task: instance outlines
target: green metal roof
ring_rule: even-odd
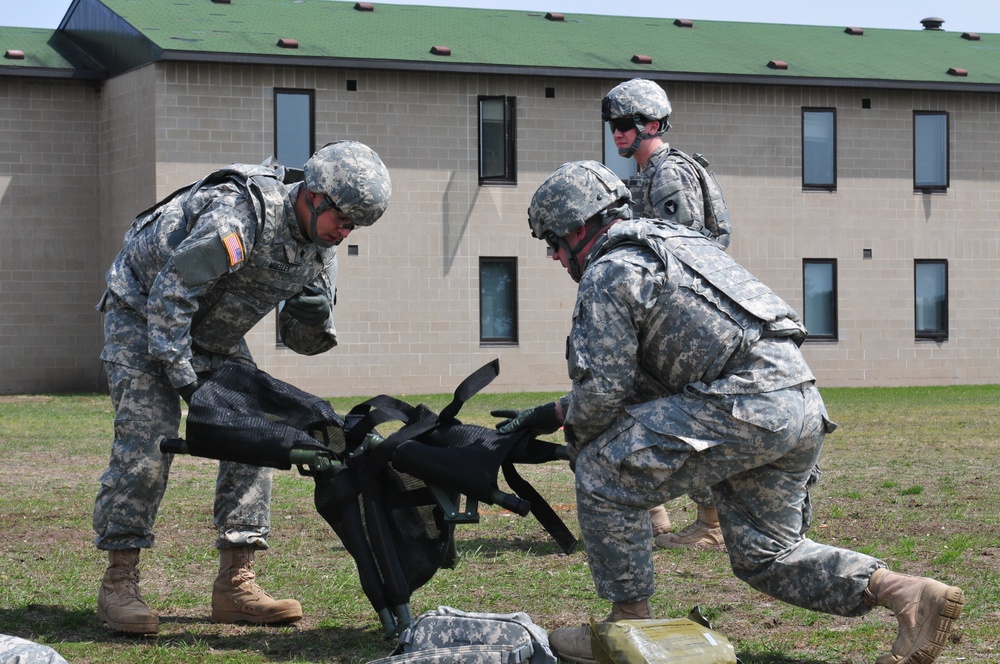
[[[79,47],[64,34],[50,29],[28,28],[0,27],[0,50],[3,54],[0,64],[0,75],[15,75],[78,78],[100,78],[106,74],[102,65]]]
[[[863,35],[848,34],[845,27],[833,27],[692,20],[694,27],[680,27],[671,19],[575,14],[551,15],[546,12],[397,5],[319,0],[76,0],[62,26],[74,35],[73,13],[108,9],[150,44],[157,57],[169,59],[218,59],[239,61],[504,72],[579,76],[636,75],[662,79],[782,81],[812,84],[991,88],[1000,87],[1000,35],[931,30],[863,29]],[[281,48],[278,40],[295,40],[298,48]],[[450,55],[433,55],[433,46],[448,47]],[[768,67],[771,61],[787,62],[787,70]],[[637,55],[650,59],[648,64],[632,61]],[[366,4],[372,11],[357,10]]]

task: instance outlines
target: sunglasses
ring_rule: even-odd
[[[618,132],[625,133],[631,130],[636,130],[636,125],[634,119],[630,117],[626,118],[617,118],[607,121],[612,132]]]
[[[562,246],[559,241],[559,239],[554,233],[548,232],[544,234],[542,239],[546,242],[553,253],[557,252]]]
[[[333,209],[338,217],[344,217],[344,213],[342,211],[333,201],[328,195],[324,195],[325,206],[329,209]],[[345,223],[341,223],[338,218],[337,227],[346,231],[352,231],[357,227],[355,223],[348,221]]]

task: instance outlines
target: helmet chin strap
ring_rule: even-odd
[[[636,136],[631,145],[625,148],[618,150],[619,155],[625,158],[631,158],[639,148],[642,140],[652,137],[650,135],[640,132],[637,126],[637,131]]]
[[[638,150],[642,141],[646,139],[653,138],[666,132],[664,130],[655,134],[647,133],[645,130],[648,123],[641,123],[636,119],[636,136],[631,145],[623,149],[618,150],[619,155],[625,158],[631,158]],[[666,123],[667,130],[670,126],[669,123]],[[641,116],[634,116],[637,118]]]
[[[303,195],[305,198],[307,208],[310,212],[309,231],[309,239],[315,244],[323,248],[330,248],[340,244],[340,241],[328,242],[320,238],[318,231],[318,217],[332,207],[328,199],[324,197],[323,201],[319,207],[314,207],[311,201],[310,192],[303,185]]]
[[[616,221],[615,216],[608,220],[605,216],[602,223],[587,224],[588,231],[574,246],[570,246],[565,238],[559,238],[559,242],[567,253],[568,259],[568,270],[570,275],[577,284],[582,278],[583,269],[582,265],[591,252],[589,250],[585,256],[580,256],[580,252],[599,234],[605,231]]]

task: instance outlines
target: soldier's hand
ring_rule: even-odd
[[[490,414],[495,417],[505,418],[496,424],[496,429],[502,434],[508,434],[528,429],[537,434],[546,434],[553,433],[559,429],[562,423],[557,416],[555,401],[543,405],[521,410],[505,409],[493,410]]]
[[[331,304],[330,299],[316,288],[308,287],[299,293],[285,301],[283,311],[304,324],[316,326],[324,324],[330,314]]]
[[[201,381],[198,379],[186,385],[175,388],[186,404],[190,405],[193,395],[201,385]]]

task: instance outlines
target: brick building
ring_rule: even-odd
[[[496,356],[502,360],[494,391],[549,391],[568,387],[563,353],[576,287],[527,230],[526,207],[538,183],[562,162],[585,158],[603,160],[624,175],[631,164],[618,158],[600,120],[600,98],[615,84],[638,75],[661,82],[673,103],[671,145],[709,157],[735,220],[731,253],[803,313],[811,333],[804,352],[823,386],[919,385],[997,382],[1000,361],[1000,35],[949,32],[929,18],[909,31],[758,24],[390,5],[319,0],[192,0],[150,3],[139,0],[76,0],[57,30],[0,28],[0,321],[0,394],[99,389],[102,323],[94,308],[103,288],[103,275],[134,215],[180,186],[230,162],[259,162],[272,154],[295,167],[327,141],[350,137],[373,146],[391,170],[394,194],[387,216],[342,244],[337,324],[342,345],[321,357],[303,358],[277,345],[271,317],[251,332],[251,346],[262,369],[315,393],[329,395],[450,392],[463,376]]]

